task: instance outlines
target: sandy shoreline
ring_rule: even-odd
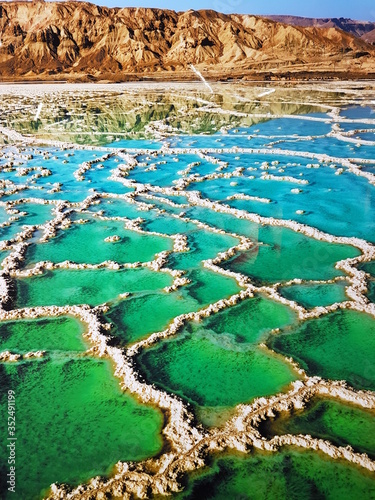
[[[293,66],[271,70],[258,71],[234,70],[222,72],[208,69],[203,72],[203,76],[209,81],[220,83],[241,82],[258,82],[297,83],[304,82],[357,81],[366,80],[371,81],[375,81],[375,72],[361,71],[332,71],[332,67],[328,66],[317,69],[306,67],[293,70]],[[51,75],[51,78],[44,74],[41,76],[29,77],[13,75],[11,78],[3,77],[0,80],[0,84],[11,84],[54,83],[58,84],[69,83],[159,83],[167,82],[186,83],[196,82],[197,78],[192,71],[160,71],[152,73],[137,73],[119,74],[100,76],[95,77],[89,74],[61,74],[61,78],[56,80],[56,75]]]
[[[204,73],[205,79],[209,82],[220,84],[252,84],[261,83],[262,85],[267,84],[288,85],[311,84],[350,83],[355,84],[368,82],[372,84],[375,79],[375,73],[361,73],[353,74],[345,72],[339,73],[330,73],[325,71],[323,72],[305,72],[297,73],[287,77],[281,73],[280,75],[271,75],[252,74],[241,76],[231,76],[217,75],[209,73]],[[136,87],[140,85],[155,84],[161,85],[175,84],[180,85],[185,84],[202,85],[202,82],[195,75],[188,72],[182,75],[171,72],[161,72],[151,76],[140,75],[134,78],[108,79],[102,79],[98,78],[92,79],[85,77],[77,78],[73,78],[68,75],[58,80],[54,79],[42,78],[29,79],[15,76],[9,79],[0,77],[0,86],[23,85],[87,85],[91,86],[96,85],[127,85]]]

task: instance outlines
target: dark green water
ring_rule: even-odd
[[[24,321],[4,322],[0,324],[0,349],[3,351],[9,350],[21,354],[33,351],[43,350],[50,351],[71,351],[78,352],[85,351],[87,347],[82,338],[82,333],[85,331],[83,325],[73,318],[61,317],[54,319],[44,319]]]
[[[6,449],[3,445],[0,452],[2,482],[0,486],[3,498],[12,499],[39,498],[41,493],[53,482],[66,482],[77,484],[99,474],[109,474],[114,464],[120,460],[139,460],[155,455],[162,448],[161,430],[163,418],[160,412],[139,403],[132,397],[121,392],[118,381],[113,377],[113,371],[109,362],[92,358],[70,358],[56,353],[51,359],[0,365],[1,401],[5,406],[8,389],[14,390],[16,395],[16,494],[7,493],[4,479],[8,471]],[[6,422],[3,418],[0,425],[3,442],[5,446]]]
[[[178,499],[199,500],[203,499],[226,500],[292,500],[321,500],[326,499],[335,500],[339,499],[350,500],[357,498],[368,499],[375,499],[375,483],[371,474],[363,470],[340,461],[330,459],[316,452],[284,449],[276,453],[270,454],[255,452],[249,455],[230,455],[220,458],[215,458],[208,469],[192,477],[188,481],[184,492],[173,496]]]
[[[279,415],[274,419],[269,419],[261,424],[260,430],[263,434],[268,436],[288,434],[308,434],[314,437],[329,440],[337,446],[344,446],[351,445],[357,453],[367,453],[373,460],[375,457],[375,422],[373,410],[367,410],[337,401],[329,399],[314,399],[305,410],[301,410],[295,411],[292,415],[284,413]]]
[[[270,345],[277,351],[287,356],[291,356],[305,368],[310,375],[317,375],[330,379],[347,380],[354,388],[375,390],[375,370],[373,362],[375,355],[375,325],[373,320],[370,316],[354,311],[344,310],[320,318],[307,321],[300,326],[285,334],[276,336],[270,339]]]

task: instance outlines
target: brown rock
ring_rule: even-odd
[[[250,15],[224,15],[211,10],[176,12],[169,10],[138,8],[104,8],[84,2],[0,2],[0,74],[2,80],[31,79],[102,80],[123,81],[149,75],[156,77],[166,71],[175,71],[175,77],[196,79],[190,68],[191,64],[197,65],[200,71],[209,70],[211,78],[241,77],[257,73],[268,79],[298,73],[341,74],[347,76],[348,70],[358,74],[368,74],[375,71],[374,47],[361,39],[334,27],[327,28],[292,26]]]

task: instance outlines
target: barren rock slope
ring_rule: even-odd
[[[47,3],[41,2],[1,2],[0,7],[0,79],[78,79],[83,78],[120,80],[164,71],[175,71],[179,74],[188,74],[190,63],[209,70],[217,77],[228,75],[242,76],[248,74],[312,71],[356,71],[364,75],[375,70],[374,47],[355,37],[335,28],[326,29],[292,26],[249,15],[224,15],[210,10],[200,11],[175,12],[168,10],[135,8],[106,8],[82,2]]]
[[[275,21],[297,26],[308,27],[312,26],[324,28],[334,27],[342,30],[357,37],[359,37],[366,41],[371,43],[374,41],[373,36],[369,36],[370,32],[375,31],[375,22],[367,21],[358,21],[347,18],[310,18],[294,16],[280,15],[271,15],[266,17]]]

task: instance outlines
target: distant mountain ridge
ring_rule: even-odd
[[[375,22],[353,20],[349,18],[309,18],[296,16],[282,15],[271,15],[267,16],[261,16],[275,21],[291,25],[305,27],[313,26],[317,27],[326,28],[334,27],[342,30],[364,40],[365,41],[371,43],[375,43]]]
[[[261,78],[288,78],[295,75],[315,73],[318,77],[341,74],[345,78],[352,74],[361,77],[375,74],[375,48],[361,39],[333,27],[326,28],[291,26],[260,17],[249,15],[226,15],[210,10],[179,12],[170,10],[139,8],[107,8],[84,2],[32,2],[18,1],[14,2],[0,2],[0,80],[50,79],[123,81],[129,79],[150,77],[155,78],[176,78],[196,78],[191,69],[191,63],[214,78],[252,77]]]

